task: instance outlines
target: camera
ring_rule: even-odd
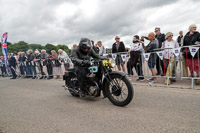
[[[138,43],[140,41],[136,40],[133,40],[133,43]]]

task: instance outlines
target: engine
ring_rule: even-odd
[[[98,92],[98,89],[100,89],[96,86],[90,86],[88,90],[88,94],[91,96],[97,96]]]

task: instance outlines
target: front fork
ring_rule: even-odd
[[[103,91],[102,89],[103,93],[105,99],[106,98],[108,93],[107,91],[110,91],[108,90],[109,88],[109,84],[111,84],[112,89],[114,85],[115,87],[113,88],[120,89],[121,89],[119,83],[117,81],[112,79],[109,72],[108,72],[103,76],[105,76],[103,82]],[[125,76],[121,75],[119,75],[121,76],[120,80],[121,79]],[[113,90],[116,91],[118,90]]]

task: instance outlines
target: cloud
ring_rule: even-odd
[[[77,1],[69,0],[61,0],[57,1],[53,0],[42,0],[38,1],[30,0],[1,0],[0,3],[1,6],[0,11],[0,35],[7,31],[9,35],[8,41],[15,42],[22,40],[26,41],[29,43],[39,43],[44,44],[48,43],[61,44],[67,44],[70,46],[74,43],[78,43],[81,37],[87,37],[96,41],[101,40],[106,47],[111,47],[112,44],[116,35],[120,35],[122,39],[128,47],[132,41],[132,36],[136,34],[140,35],[146,35],[150,32],[154,31],[155,27],[159,26],[164,33],[170,31],[177,35],[180,30],[187,31],[189,25],[193,23],[199,24],[200,20],[198,16],[200,12],[199,8],[200,2],[196,0],[170,0],[166,1],[160,0],[151,0],[153,1],[145,0],[138,1],[126,0],[122,1],[118,0],[75,0]],[[196,26],[200,27],[200,25]]]

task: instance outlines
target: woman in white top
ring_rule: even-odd
[[[178,48],[179,46],[179,45],[176,40],[175,42],[173,39],[173,33],[169,32],[168,32],[165,37],[166,39],[166,40],[164,43],[163,41],[162,48],[165,48],[163,55],[164,55],[165,70],[166,76],[173,76],[174,78],[176,71],[174,65],[174,59],[173,48]],[[170,82],[169,83],[170,85]]]

